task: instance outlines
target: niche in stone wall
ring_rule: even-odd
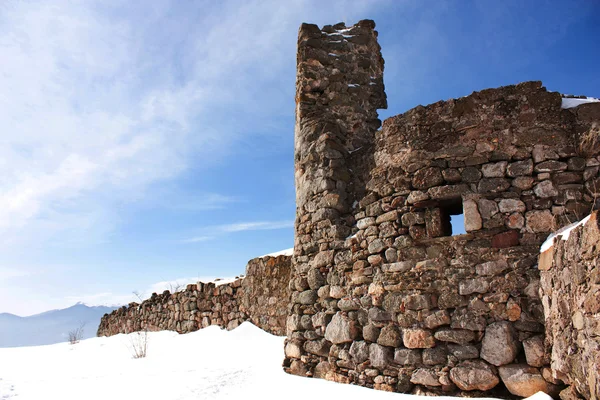
[[[427,236],[431,238],[456,235],[465,233],[464,228],[462,198],[453,198],[438,202],[435,207],[427,208],[425,217]]]

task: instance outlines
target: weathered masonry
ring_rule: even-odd
[[[555,376],[571,386],[561,397],[567,399],[575,399],[579,395],[589,399],[600,399],[600,259],[599,255],[600,245],[600,219],[596,210],[587,221],[571,230],[566,234],[560,234],[553,246],[541,254],[539,266],[541,273],[542,300],[546,317],[546,337],[551,350],[550,355],[551,369]]]
[[[208,326],[215,325],[231,330],[246,320],[266,331],[276,335],[284,335],[289,298],[288,284],[290,277],[291,256],[280,255],[276,257],[263,257],[250,260],[246,268],[246,276],[229,283],[221,284],[197,282],[186,286],[185,290],[173,293],[166,291],[161,294],[154,293],[151,297],[140,304],[132,303],[127,307],[123,307],[103,316],[97,333],[98,336],[109,336],[120,333],[127,333],[144,330],[152,331],[171,330],[181,333],[188,333]]]
[[[380,123],[376,111],[387,106],[383,83],[383,63],[373,21],[362,21],[352,27],[303,24],[299,30],[296,91],[295,170],[297,209],[295,243],[290,283],[291,301],[287,327],[284,368],[291,373],[400,392],[507,396],[509,392],[523,397],[542,390],[555,396],[569,381],[562,372],[550,369],[551,336],[544,337],[544,308],[540,299],[539,247],[549,233],[589,214],[600,191],[598,134],[600,125],[600,103],[591,103],[568,109],[561,108],[562,94],[547,91],[538,81],[476,92],[466,97],[418,107]],[[452,236],[451,216],[463,215],[466,234]],[[580,396],[596,398],[575,386]]]

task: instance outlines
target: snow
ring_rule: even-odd
[[[184,335],[169,331],[148,333],[148,350],[146,358],[134,359],[129,348],[132,340],[140,335],[134,334],[88,339],[74,345],[64,343],[46,346],[0,349],[0,400],[71,400],[142,399],[146,400],[247,399],[273,399],[342,398],[346,400],[382,399],[417,400],[414,396],[373,390],[352,385],[340,384],[318,379],[302,378],[284,373],[281,366],[284,355],[283,348],[284,338],[271,335],[246,322],[233,331],[224,331],[215,326]],[[529,398],[533,400],[549,400],[548,396],[539,393]]]
[[[277,252],[268,254],[259,257],[257,258],[272,257],[276,257],[282,255],[288,256],[292,256],[293,254],[293,248],[289,248],[289,249],[282,250]]]
[[[590,218],[590,214],[588,216],[579,221],[566,226],[553,233],[545,240],[540,249],[540,253],[542,253],[549,249],[553,246],[555,238],[561,238],[561,240],[568,240],[571,231],[579,226],[585,225]]]
[[[218,286],[234,282],[235,281],[240,278],[233,277],[229,277],[227,278],[218,278],[211,282],[205,282],[208,283],[214,283],[216,287],[217,286]]]
[[[591,97],[586,97],[588,98],[562,98],[562,101],[561,108],[566,109],[567,109],[579,106],[579,105],[587,103],[600,102],[600,99],[595,98]]]

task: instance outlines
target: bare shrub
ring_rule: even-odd
[[[75,344],[82,340],[84,332],[85,323],[81,322],[78,328],[72,330],[68,332],[68,339],[70,344]]]
[[[130,336],[130,348],[133,358],[137,359],[141,358],[145,358],[147,354],[148,342],[148,331],[146,328],[145,330],[132,333]]]
[[[580,138],[579,149],[578,149],[580,154],[586,157],[589,157],[597,154],[600,149],[600,124],[593,123],[591,127],[588,131],[581,134]]]

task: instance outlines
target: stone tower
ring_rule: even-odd
[[[556,393],[560,383],[549,371],[549,355],[544,343],[544,315],[539,293],[540,275],[536,264],[540,245],[549,233],[588,214],[600,192],[597,130],[600,125],[600,102],[563,110],[561,94],[547,91],[539,81],[475,92],[470,96],[418,107],[380,123],[376,110],[387,107],[382,78],[383,62],[373,21],[362,21],[351,27],[302,25],[299,32],[296,95],[295,164],[297,199],[296,232],[290,284],[291,293],[284,366],[291,373],[401,392],[452,394],[459,392],[528,395],[527,389]],[[463,218],[466,234],[452,235],[452,216]],[[515,383],[525,375],[527,390]]]

